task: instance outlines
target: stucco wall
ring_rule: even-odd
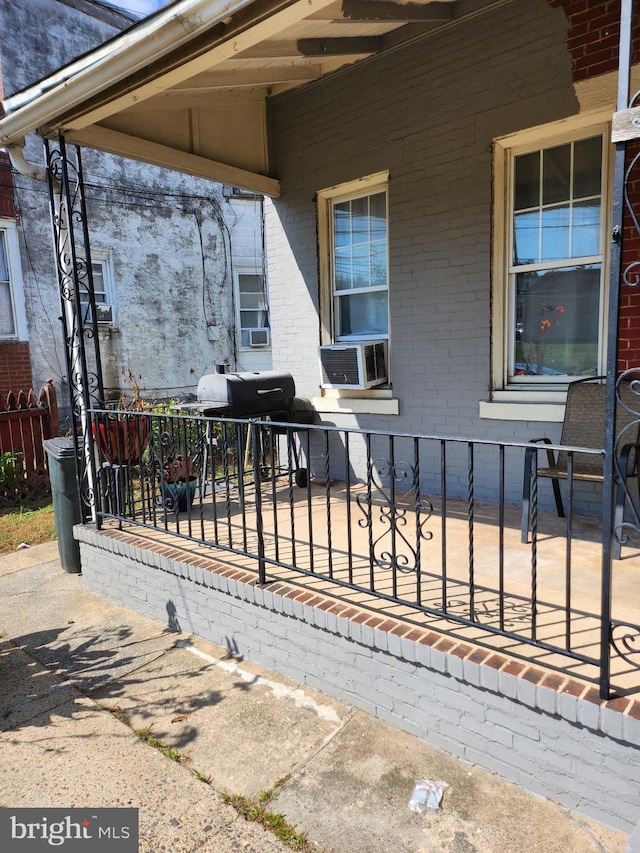
[[[84,149],[83,162],[89,226],[92,251],[110,253],[115,288],[112,297],[115,312],[113,327],[103,326],[100,334],[105,388],[128,388],[124,377],[130,368],[146,396],[182,397],[195,392],[199,376],[214,371],[220,362],[235,368],[235,320],[232,281],[238,214],[224,201],[221,185]],[[18,0],[0,5],[0,44],[2,48],[2,75],[5,94],[16,91],[117,33],[117,29],[54,0]],[[21,254],[34,383],[40,386],[48,376],[54,376],[63,410],[67,399],[59,299],[53,255],[47,186],[19,175],[15,177],[15,193],[19,210]],[[254,204],[243,211],[239,254],[245,259],[249,242],[245,237],[253,229],[260,235],[260,211]],[[43,142],[34,135],[27,140],[26,155],[33,162],[44,163]],[[254,263],[262,265],[260,238],[253,245],[258,254]]]
[[[301,92],[282,96],[271,104],[276,172],[282,182],[282,196],[269,207],[268,243],[276,366],[291,364],[300,393],[318,394],[319,374],[316,350],[319,340],[315,194],[321,189],[389,169],[390,327],[393,394],[399,400],[400,416],[326,416],[337,423],[371,428],[521,440],[545,434],[559,440],[559,424],[480,419],[478,402],[490,400],[492,140],[496,137],[577,114],[580,107],[573,87],[571,56],[566,46],[567,22],[564,12],[542,0],[516,0],[506,6],[381,57],[364,62]],[[510,479],[520,478],[522,465],[517,463]],[[290,307],[293,300],[297,309],[292,321]],[[510,495],[517,499],[518,484]]]

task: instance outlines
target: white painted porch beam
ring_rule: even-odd
[[[66,134],[66,139],[77,144],[86,145],[95,149],[218,182],[242,188],[272,197],[280,197],[280,184],[278,180],[164,145],[98,126],[93,126]]]
[[[62,127],[63,131],[80,129],[137,104],[142,101],[179,84],[204,71],[208,71],[304,19],[311,9],[320,8],[334,0],[298,0],[285,8],[275,12],[267,18],[249,26],[241,33],[231,33],[224,40],[198,56],[179,64],[171,70],[146,83],[133,88],[120,96],[110,97],[103,104],[64,121]],[[126,86],[126,79],[122,84]]]
[[[230,70],[222,69],[202,74],[164,92],[155,98],[169,97],[179,94],[187,97],[191,94],[198,96],[207,94],[208,91],[218,89],[256,88],[289,83],[305,83],[316,79],[322,75],[321,65],[317,63],[309,64],[299,65],[285,65],[271,66],[264,68],[235,68],[229,65]]]

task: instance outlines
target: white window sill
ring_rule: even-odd
[[[342,396],[321,396],[312,399],[312,404],[315,410],[320,413],[366,414],[391,415],[400,415],[399,399],[385,396],[368,397]]]
[[[114,334],[118,334],[119,330],[117,326],[109,324],[99,323],[98,326],[98,336],[104,339],[111,338]]]
[[[479,415],[480,419],[519,421],[562,422],[564,418],[565,407],[564,403],[544,401],[536,402],[529,402],[513,400],[508,402],[498,401],[479,401]]]

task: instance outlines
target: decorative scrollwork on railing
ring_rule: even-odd
[[[638,178],[636,171],[640,162],[640,152],[638,152],[632,158],[625,172],[624,179],[624,199],[625,207],[632,221],[637,235],[640,235],[640,222],[634,206],[634,202],[631,194],[630,187],[634,185]],[[622,272],[622,280],[624,284],[630,287],[636,287],[640,282],[640,261],[633,261],[624,268]]]
[[[631,623],[613,622],[611,628],[610,641],[611,647],[617,655],[635,667],[640,667],[640,626]]]
[[[616,432],[613,457],[616,497],[616,509],[613,534],[615,542],[621,545],[628,544],[631,532],[640,535],[640,511],[637,488],[630,485],[632,477],[638,471],[640,444],[640,368],[632,368],[621,373],[616,382],[615,394],[616,414]]]
[[[370,546],[371,558],[375,566],[384,570],[397,570],[404,573],[416,572],[419,566],[420,542],[433,539],[433,533],[424,527],[433,514],[433,505],[419,494],[418,469],[403,461],[392,463],[385,459],[371,460],[366,492],[356,496],[357,503],[364,517],[357,521],[361,528],[370,530]],[[410,519],[414,519],[414,535],[411,536]],[[382,525],[383,531],[376,536],[377,525]],[[385,480],[390,484],[387,490],[384,486]],[[373,515],[377,508],[377,520]]]

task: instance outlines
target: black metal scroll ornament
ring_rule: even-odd
[[[621,373],[616,382],[616,406],[618,413],[626,413],[623,427],[618,422],[614,450],[614,464],[617,512],[615,517],[613,534],[616,541],[622,545],[628,543],[630,531],[640,535],[640,507],[638,503],[639,495],[637,486],[631,487],[629,474],[634,471],[638,474],[639,456],[640,447],[638,443],[640,436],[640,368],[632,368]]]
[[[358,523],[361,528],[370,530],[371,553],[374,565],[384,570],[396,570],[406,573],[416,572],[420,564],[420,542],[432,540],[434,533],[424,528],[433,512],[433,506],[427,499],[420,497],[417,470],[410,464],[403,462],[392,463],[385,459],[371,460],[369,480],[366,492],[357,496],[357,503],[364,516]],[[409,521],[415,519],[415,544],[411,543]],[[374,539],[376,522],[385,529]],[[374,519],[375,508],[379,509],[378,518]],[[389,489],[384,488],[385,479],[389,484]]]
[[[640,626],[629,623],[614,621],[611,627],[611,647],[619,657],[623,658],[628,663],[637,668],[640,663]]]

